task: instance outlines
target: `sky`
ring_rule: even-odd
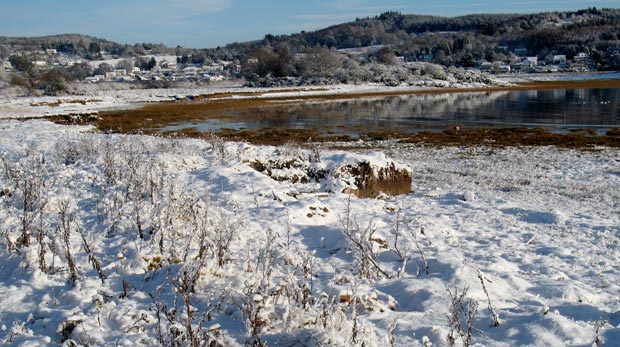
[[[0,36],[40,36],[69,33],[86,34],[121,43],[163,43],[171,47],[212,48],[234,42],[241,42],[261,39],[267,34],[281,35],[314,30],[360,18],[375,16],[386,11],[396,11],[406,14],[430,14],[450,17],[476,13],[531,13],[545,11],[559,11],[581,9],[591,7],[620,7],[620,0],[585,1],[565,0],[475,0],[470,2],[461,0],[380,0],[376,1],[358,0],[332,0],[328,1],[290,0],[261,1],[257,0],[45,0],[0,0]]]

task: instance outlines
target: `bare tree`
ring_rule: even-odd
[[[316,47],[307,50],[305,58],[303,60],[302,65],[305,75],[309,77],[324,77],[333,75],[342,65],[343,58],[335,52],[325,47]]]

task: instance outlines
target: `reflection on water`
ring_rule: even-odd
[[[225,128],[232,129],[258,129],[270,127],[301,128],[312,128],[335,134],[352,134],[364,132],[394,131],[411,133],[421,130],[441,130],[458,125],[463,128],[494,126],[498,127],[535,126],[549,127],[557,131],[565,131],[571,128],[595,128],[602,133],[612,128],[620,127],[620,89],[583,89],[562,90],[543,90],[410,95],[364,98],[351,100],[327,101],[316,101],[302,100],[249,109],[229,110],[226,118],[206,119],[202,122],[175,124],[166,127],[163,131],[193,128],[202,131],[213,131]]]

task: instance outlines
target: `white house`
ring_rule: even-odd
[[[49,55],[55,55],[57,54],[57,50],[55,49],[46,49],[46,53]]]
[[[494,65],[490,62],[486,62],[486,61],[481,63],[479,69],[482,71],[491,71],[493,66]]]
[[[579,52],[578,54],[574,56],[574,60],[577,61],[583,61],[588,59],[589,57],[587,53],[583,52]]]
[[[511,67],[509,64],[501,63],[500,63],[497,69],[498,72],[501,73],[510,73],[511,71]]]
[[[566,55],[554,55],[553,58],[553,64],[566,64],[567,60]]]
[[[213,76],[209,76],[208,79],[210,81],[222,81],[226,78],[222,75],[215,75]]]
[[[535,57],[526,57],[522,60],[522,64],[525,66],[537,66],[538,64],[538,57],[534,56]]]
[[[104,80],[105,78],[105,76],[103,75],[97,75],[93,76],[90,76],[85,78],[85,81],[91,83],[96,83]]]

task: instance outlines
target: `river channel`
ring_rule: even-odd
[[[486,127],[541,127],[554,132],[566,132],[572,129],[591,129],[601,134],[620,126],[620,88],[594,88],[590,89],[572,89],[477,92],[369,97],[335,100],[305,99],[276,102],[258,107],[225,110],[225,116],[210,118],[207,113],[204,119],[170,124],[164,127],[162,131],[176,131],[184,129],[192,129],[202,132],[218,131],[223,129],[244,130],[258,130],[269,128],[319,129],[323,133],[353,136],[363,132],[393,131],[403,133],[413,133],[423,130],[443,130],[457,126],[464,129]]]

